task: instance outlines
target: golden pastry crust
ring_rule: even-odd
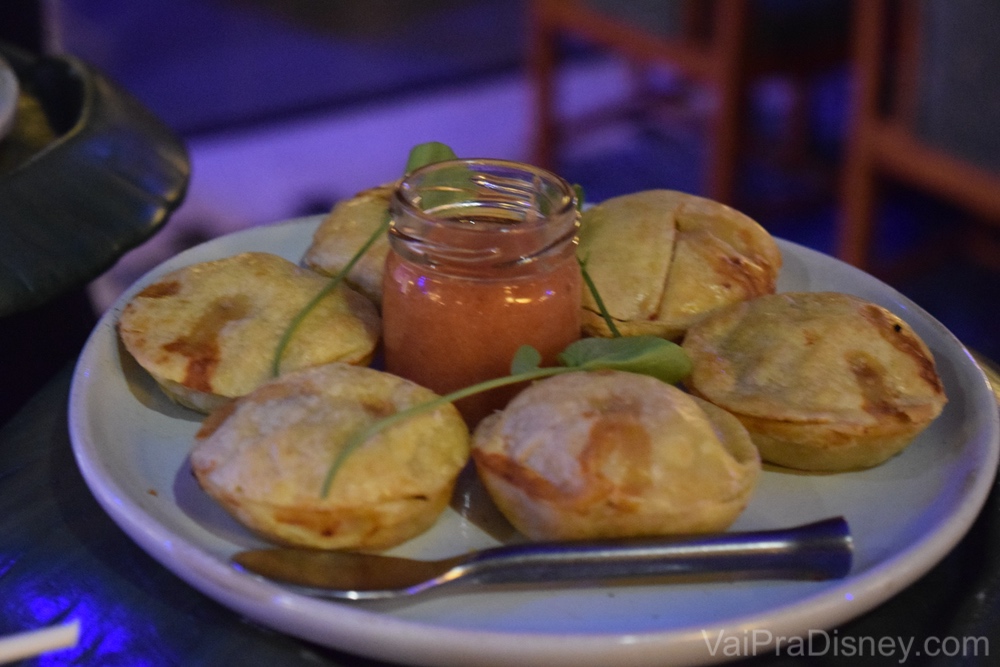
[[[363,191],[351,198],[337,203],[315,231],[312,241],[303,258],[303,263],[317,272],[330,276],[337,275],[384,221],[389,212],[389,202],[396,186],[394,182]],[[345,277],[346,281],[379,306],[382,299],[382,283],[385,260],[389,250],[388,236],[383,234],[364,254]]]
[[[392,547],[428,529],[448,505],[457,476],[469,457],[469,432],[453,405],[422,413],[378,433],[345,459],[326,498],[320,493],[326,473],[350,435],[378,419],[434,398],[436,394],[407,380],[373,369],[335,363],[291,373],[269,382],[208,416],[198,434],[190,459],[195,476],[203,489],[243,524],[273,542],[324,549],[378,550]]]
[[[688,327],[713,309],[775,291],[782,258],[774,239],[759,224],[740,212],[711,200],[670,190],[650,190],[612,198],[585,211],[582,216],[579,253],[619,331],[625,335],[655,335],[674,340],[681,338]],[[590,292],[584,295],[584,332],[590,335],[611,335]]]
[[[744,509],[755,486],[760,466],[759,456],[742,424],[725,412],[654,378],[620,371],[566,373],[536,383],[517,396],[506,409],[487,418],[474,432],[473,455],[479,476],[500,510],[519,531],[533,539],[574,539],[717,531],[727,528]]]
[[[581,215],[578,252],[612,317],[624,323],[650,321],[656,316],[665,288],[665,279],[669,271],[676,235],[676,193],[664,189],[611,198],[586,210]],[[599,312],[591,294],[587,291],[584,297],[584,311],[593,314]]]
[[[328,284],[328,279],[274,254],[254,252],[184,267],[159,279],[139,292],[125,307],[116,326],[124,346],[172,398],[193,409],[208,412],[230,399],[247,393],[271,377],[273,360],[278,342],[297,313]],[[380,321],[373,303],[347,287],[340,287],[325,297],[296,330],[282,358],[281,373],[334,361],[365,364],[371,360],[380,334]]]
[[[873,467],[898,453],[939,415],[947,400],[930,351],[906,322],[880,306],[854,296],[832,292],[800,292],[765,296],[719,310],[689,329],[682,345],[692,358],[693,371],[685,383],[691,391],[735,415],[747,427],[764,460],[787,467],[820,471],[839,471]]]

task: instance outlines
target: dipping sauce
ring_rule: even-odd
[[[528,165],[496,160],[458,160],[428,166],[405,178],[392,201],[393,222],[383,288],[383,333],[386,369],[442,394],[509,374],[511,361],[519,346],[532,345],[542,354],[543,365],[555,364],[557,354],[580,337],[582,281],[575,255],[578,220],[573,190],[560,177]],[[521,387],[515,386],[478,394],[455,402],[470,426],[504,405]]]

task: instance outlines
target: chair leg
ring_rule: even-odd
[[[528,37],[528,73],[533,94],[535,136],[533,138],[533,149],[532,162],[537,166],[548,169],[554,169],[559,140],[556,87],[558,48],[558,34],[548,17],[548,3],[543,0],[532,2],[529,14]]]
[[[716,53],[717,66],[713,77],[718,98],[714,116],[710,124],[711,135],[708,142],[706,193],[708,197],[727,204],[734,204],[740,155],[745,133],[746,104],[748,99],[748,74],[746,68],[747,38],[747,24],[750,17],[747,0],[719,0],[716,4],[714,33],[712,37],[712,48]]]
[[[841,260],[867,271],[871,269],[871,250],[877,217],[875,210],[878,203],[878,189],[875,170],[871,160],[860,149],[854,151],[857,155],[849,156],[844,168],[841,219],[837,230],[836,253]]]
[[[837,229],[836,253],[839,258],[864,270],[869,270],[874,227],[877,221],[876,209],[877,203],[877,173],[874,155],[873,140],[879,121],[878,98],[882,82],[883,40],[887,23],[887,4],[882,0],[858,0],[853,6],[853,74],[855,81],[855,91],[851,106],[851,125],[842,181],[842,209]]]

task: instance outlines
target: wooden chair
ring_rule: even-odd
[[[842,207],[837,236],[837,254],[842,260],[887,278],[910,272],[956,247],[960,237],[954,228],[941,229],[941,234],[890,262],[876,259],[881,185],[887,180],[915,188],[991,223],[1000,223],[1000,131],[995,120],[1000,116],[1000,51],[995,32],[1000,23],[1000,5],[986,0],[930,0],[920,3],[909,0],[855,0],[853,24],[853,75],[855,88],[848,148],[844,169]]]
[[[618,3],[598,0],[529,0],[529,69],[535,92],[535,135],[534,161],[541,166],[554,169],[560,147],[572,132],[575,119],[558,115],[556,90],[561,41],[569,37],[622,56],[639,67],[668,66],[690,81],[708,86],[714,92],[714,107],[707,121],[708,146],[704,194],[717,200],[732,203],[735,194],[739,159],[746,135],[748,92],[755,79],[765,73],[785,73],[801,84],[809,75],[843,61],[846,53],[847,11],[839,11],[840,2],[780,3],[749,0],[638,0]],[[826,16],[813,20],[810,27],[780,25],[782,6],[786,16],[811,18],[802,8],[822,8]],[[659,20],[642,22],[634,14],[640,4]]]

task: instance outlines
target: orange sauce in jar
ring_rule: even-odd
[[[509,374],[511,361],[519,346],[532,345],[542,354],[543,364],[555,364],[557,354],[580,337],[582,281],[575,254],[578,221],[572,189],[556,176],[526,165],[490,160],[457,161],[461,169],[475,175],[475,185],[459,196],[449,191],[443,205],[426,191],[452,179],[440,177],[438,169],[455,168],[455,163],[440,163],[415,172],[401,185],[392,202],[393,224],[383,286],[383,338],[386,369],[442,394]],[[506,404],[519,387],[507,387],[461,399],[456,405],[470,426]],[[488,183],[499,179],[503,187]]]

